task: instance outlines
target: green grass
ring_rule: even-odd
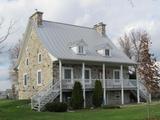
[[[22,101],[4,100],[0,100],[0,120],[145,120],[147,115],[147,109],[146,105],[127,106],[126,106],[121,109],[103,109],[85,110],[81,110],[74,112],[59,113],[41,112],[35,112],[31,110],[29,105],[27,101]],[[157,104],[153,104],[150,106],[151,110],[151,115],[154,117],[160,118],[160,103],[155,103]]]

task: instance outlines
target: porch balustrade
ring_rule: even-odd
[[[122,81],[119,79],[116,80],[112,79],[106,79],[105,82],[106,89],[120,89],[122,85],[121,83]],[[137,80],[135,79],[123,79],[123,87],[125,89],[130,89],[137,88]],[[81,79],[68,80],[64,79],[62,81],[62,88],[65,89],[72,89],[75,81],[79,81],[83,86],[83,83]],[[90,80],[86,79],[85,82],[85,87],[86,89],[90,89],[94,88],[94,85],[96,80],[100,80],[102,84],[102,88],[103,86],[103,80],[101,79],[94,79]]]

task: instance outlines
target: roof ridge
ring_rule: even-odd
[[[92,29],[94,30],[94,28],[83,26],[71,24],[67,23],[58,22],[52,21],[44,20],[42,21],[54,23],[67,25],[72,26],[83,28]]]

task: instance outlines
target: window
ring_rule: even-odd
[[[113,93],[112,91],[111,99],[114,100],[119,100],[120,98],[120,92],[118,91],[114,91]]]
[[[73,68],[68,68],[70,67],[66,68],[68,67],[64,68],[64,74],[63,78],[68,82],[72,82],[73,81],[72,77],[73,79]]]
[[[114,70],[113,73],[114,83],[116,84],[120,84],[120,70]]]
[[[90,79],[91,73],[90,69],[85,69],[85,79]]]
[[[116,79],[120,79],[120,71],[116,70],[118,71],[114,71],[114,78]]]
[[[71,79],[71,69],[65,69],[64,76],[65,79]]]
[[[38,55],[38,63],[41,63],[42,60],[42,56],[40,52]]]
[[[40,85],[42,84],[42,74],[41,70],[38,70],[37,73],[37,84]]]
[[[106,56],[111,56],[111,50],[107,48],[108,49],[101,49],[97,50],[97,54],[98,53],[105,57]]]
[[[85,83],[91,83],[91,69],[87,68],[85,70]]]
[[[78,46],[78,53],[80,54],[84,54],[84,47],[82,46]]]
[[[23,81],[24,86],[27,86],[28,80],[28,75],[26,74],[24,74],[24,79],[23,77],[24,83]]]
[[[29,63],[28,57],[26,60],[26,65],[30,64]]]
[[[109,49],[105,49],[105,56],[110,56],[110,50]]]

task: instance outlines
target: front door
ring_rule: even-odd
[[[113,70],[113,84],[116,85],[120,85],[120,70]]]

